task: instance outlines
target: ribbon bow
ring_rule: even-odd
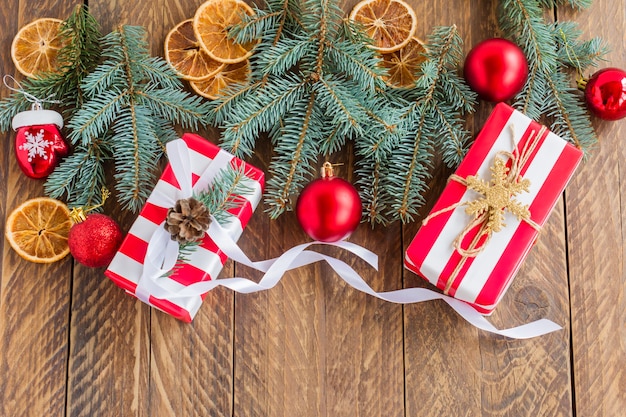
[[[173,269],[178,258],[179,248],[179,243],[171,239],[171,235],[164,228],[165,219],[155,231],[148,243],[148,247],[141,276],[137,284],[135,295],[141,300],[149,304],[149,297],[152,295],[158,298],[165,298],[168,293],[157,281],[165,274]],[[178,200],[192,197],[194,187],[192,183],[191,158],[187,144],[182,140],[176,140],[168,143],[166,148],[171,168],[180,188],[171,194],[163,192],[157,187],[150,197],[151,203],[161,207],[168,208],[173,207]],[[215,165],[210,164],[197,181],[195,185],[196,189],[206,189],[217,173]],[[229,162],[233,156],[225,152],[219,152],[213,162],[220,166]]]

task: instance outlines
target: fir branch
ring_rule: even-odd
[[[60,102],[65,116],[70,118],[83,103],[83,92],[80,86],[82,80],[99,62],[101,50],[99,25],[89,12],[87,6],[78,5],[67,19],[62,24],[60,30],[60,36],[68,41],[66,45],[59,50],[58,60],[61,64],[56,72],[41,74],[34,78],[26,79],[21,82],[22,92],[15,92],[0,102],[0,131],[6,131],[10,129],[11,120],[17,113],[29,109],[32,104],[24,93],[43,101],[56,101]]]
[[[252,80],[249,85],[236,90],[212,103],[211,120],[223,128],[222,146],[239,156],[249,155],[253,150],[258,136],[267,132],[274,146],[275,156],[270,165],[271,176],[268,182],[266,200],[270,217],[276,217],[286,210],[291,210],[291,197],[299,191],[310,177],[319,158],[341,149],[347,141],[366,135],[376,137],[383,132],[393,131],[397,123],[386,118],[396,114],[388,110],[391,105],[388,96],[377,94],[386,87],[380,77],[379,59],[362,36],[357,36],[353,25],[345,23],[342,11],[334,0],[268,0],[265,11],[248,19],[236,35],[241,36],[258,33],[258,27],[263,27],[269,32],[249,41],[259,41],[252,58]]]
[[[539,3],[529,0],[503,0],[499,12],[500,25],[506,36],[516,41],[523,48],[529,63],[529,77],[522,91],[515,99],[515,106],[530,117],[537,120],[543,115],[550,115],[552,120],[550,128],[586,153],[598,142],[588,114],[584,111],[581,99],[570,85],[562,71],[565,65],[573,65],[582,74],[583,64],[592,65],[603,53],[603,48],[598,41],[587,42],[582,46],[576,41],[580,33],[570,24],[548,24],[543,17],[543,12]],[[587,52],[578,59],[574,53],[583,51]],[[570,4],[584,6],[584,2],[572,2]]]
[[[598,66],[598,61],[603,60],[609,49],[602,39],[598,38],[594,38],[583,42],[579,40],[582,33],[575,22],[555,22],[552,31],[553,32],[557,48],[557,61],[560,66],[566,66],[575,69],[581,77],[587,68]]]
[[[380,65],[381,58],[360,47],[355,47],[354,43],[345,41],[341,41],[327,45],[327,53],[329,59],[337,69],[343,73],[353,75],[352,79],[358,84],[358,88],[370,91],[374,93],[385,88],[385,84],[381,76],[385,74],[384,68]]]
[[[104,169],[104,162],[110,158],[109,147],[105,142],[95,141],[89,147],[79,146],[75,147],[72,154],[65,159],[49,176],[45,184],[44,190],[47,195],[53,198],[60,198],[64,196],[76,206],[95,206],[100,202],[101,194],[97,191],[106,184]]]
[[[93,139],[101,137],[105,135],[110,127],[115,121],[122,109],[129,105],[127,92],[114,89],[109,89],[95,96],[85,103],[83,106],[68,123],[67,127],[71,130],[68,136],[72,144],[80,144],[83,146],[89,146]]]
[[[423,193],[427,188],[426,180],[431,176],[429,171],[434,146],[442,149],[444,162],[453,167],[464,157],[469,139],[469,133],[463,128],[462,113],[473,109],[476,98],[456,73],[456,69],[462,57],[462,41],[455,26],[436,28],[428,39],[427,52],[428,61],[422,65],[422,74],[418,79],[413,89],[401,94],[412,102],[403,113],[404,122],[410,126],[400,138],[397,146],[393,150],[393,161],[386,161],[388,168],[388,182],[384,191],[389,194],[390,208],[388,214],[393,219],[399,219],[405,222],[410,222],[424,203]],[[382,216],[376,212],[376,218]]]
[[[236,156],[250,155],[253,151],[256,139],[266,126],[273,124],[276,118],[282,118],[292,107],[295,103],[301,100],[305,92],[306,82],[296,77],[288,75],[284,77],[269,77],[263,89],[264,94],[252,101],[241,101],[236,108],[227,109],[241,114],[246,114],[245,118],[240,119],[235,123],[227,122],[222,126],[226,128],[223,133],[223,146]]]
[[[139,211],[153,188],[155,181],[154,167],[161,156],[161,150],[160,143],[153,128],[150,109],[139,105],[124,107],[117,116],[116,124],[113,128],[115,132],[115,140],[113,146],[116,164],[115,178],[117,182],[118,201],[133,212]]]
[[[592,4],[592,0],[540,0],[537,2],[545,8],[552,9],[556,7],[563,5],[567,5],[575,9],[583,9],[587,8]]]
[[[294,39],[288,39],[280,40],[281,44],[279,48],[271,48],[259,57],[258,63],[264,73],[271,75],[282,75],[286,73],[307,55],[313,52],[314,44],[310,38],[306,37],[303,38],[299,37]]]
[[[84,100],[83,93],[80,87],[83,78],[93,70],[99,62],[101,54],[100,38],[101,34],[99,25],[95,18],[90,14],[87,6],[78,4],[68,19],[61,24],[61,37],[66,39],[68,43],[66,47],[60,49],[57,61],[61,63],[59,71],[52,76],[59,78],[56,84],[57,97],[67,109],[73,109],[80,108]]]
[[[72,178],[69,182],[63,183],[55,171],[45,187],[57,196],[66,195],[70,204],[77,205],[78,199],[87,200],[95,198],[92,192],[98,193],[100,188],[97,184],[103,181],[103,158],[89,159],[85,155],[104,154],[113,156],[116,171],[115,178],[118,201],[126,208],[136,212],[142,207],[155,181],[154,167],[164,151],[164,143],[176,137],[172,123],[194,128],[204,124],[209,105],[202,104],[199,98],[182,91],[182,85],[171,67],[160,58],[151,57],[148,52],[144,27],[119,26],[117,30],[106,35],[102,40],[104,61],[82,80],[80,87],[85,95],[85,102],[68,123],[70,141],[82,150],[77,158],[62,162],[58,169],[59,173],[64,173],[84,160],[92,161],[92,174]]]
[[[372,226],[377,223],[385,225],[389,222],[385,215],[389,210],[389,200],[388,196],[384,191],[383,179],[387,176],[386,168],[379,162],[374,162],[374,165],[361,165],[357,170],[358,179],[356,184],[360,192],[361,197],[365,203],[363,208],[364,216],[368,219]]]
[[[139,103],[150,108],[154,116],[158,119],[164,119],[172,123],[179,125],[185,129],[192,129],[197,130],[203,119],[208,111],[208,105],[199,97],[189,96],[184,90],[170,89],[166,89],[154,87],[148,87],[136,92]]]
[[[208,190],[200,193],[195,197],[197,199],[207,206],[212,216],[221,224],[225,224],[232,215],[230,212],[237,209],[246,203],[245,195],[250,195],[253,191],[252,181],[250,179],[250,174],[246,172],[243,165],[240,167],[229,165],[226,169],[222,169],[216,176],[213,181]]]
[[[28,100],[24,94],[16,93],[7,97],[0,101],[0,131],[5,132],[11,130],[12,120],[17,113],[30,109],[33,103]],[[33,90],[26,80],[22,85],[25,92],[26,91],[33,91]]]
[[[343,145],[344,139],[363,134],[362,125],[368,122],[367,115],[361,111],[358,100],[354,98],[354,88],[350,88],[350,84],[341,79],[337,79],[327,76],[321,76],[313,88],[317,95],[319,101],[319,105],[328,113],[328,118],[330,122],[330,126],[334,126],[338,130],[337,137],[337,142],[324,143],[321,149],[324,154],[329,154],[337,150]]]
[[[269,205],[268,212],[271,218],[276,218],[285,211],[291,209],[291,196],[301,189],[305,178],[311,174],[311,163],[319,151],[314,140],[306,140],[311,138],[311,116],[314,110],[315,102],[315,93],[311,92],[308,100],[301,102],[302,106],[295,106],[294,111],[285,120],[285,127],[279,131],[283,134],[275,141],[279,142],[275,148],[278,158],[270,165],[275,174],[268,182],[268,193],[266,201]]]

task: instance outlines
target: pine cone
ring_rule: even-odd
[[[210,214],[208,208],[201,202],[192,197],[185,199],[181,199],[176,202],[175,207],[168,209],[166,220],[164,227],[171,234],[172,238],[180,243],[193,242],[203,237],[210,224]]]

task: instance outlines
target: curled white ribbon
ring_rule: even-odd
[[[355,289],[389,302],[404,304],[441,299],[472,325],[482,330],[511,338],[524,339],[543,335],[561,329],[559,325],[547,319],[542,319],[510,329],[499,330],[467,303],[425,288],[408,288],[384,292],[375,292],[353,268],[341,260],[306,249],[313,244],[325,244],[341,248],[364,260],[374,269],[378,270],[378,258],[376,254],[358,245],[344,241],[332,243],[312,242],[295,246],[276,258],[264,261],[254,262],[249,259],[225,230],[216,220],[212,219],[209,229],[207,233],[223,252],[234,261],[263,272],[263,277],[257,282],[237,277],[198,282],[177,291],[166,289],[158,282],[164,279],[163,274],[174,267],[178,252],[178,244],[171,240],[169,233],[162,227],[157,228],[149,243],[143,272],[137,286],[136,296],[147,303],[150,296],[165,299],[173,299],[199,296],[218,286],[222,286],[241,293],[251,293],[269,289],[277,285],[287,271],[320,261],[326,261],[340,278]],[[161,196],[164,203],[172,202],[171,207],[180,198],[191,195],[191,174],[189,169],[188,150],[184,141],[175,141],[171,151],[168,143],[168,153],[173,171],[182,189],[177,196]]]

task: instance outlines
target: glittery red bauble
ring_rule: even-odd
[[[464,66],[464,77],[469,86],[484,100],[495,102],[506,101],[512,98],[523,88],[528,76],[528,63],[522,50],[515,44],[505,39],[496,38],[485,40],[474,47],[467,55]]]
[[[297,218],[303,230],[314,240],[325,242],[335,242],[345,238],[356,229],[360,222],[362,210],[362,204],[358,192],[350,182],[330,175],[313,181],[303,188],[296,205],[296,212]]]
[[[617,120],[626,117],[626,71],[616,68],[605,68],[595,73],[587,82],[585,88],[585,100],[590,110],[598,117],[605,120]]]
[[[63,125],[63,120],[60,114],[51,110],[44,110],[39,108],[18,113],[12,120],[12,127],[16,131],[15,144],[15,152],[18,164],[22,170],[28,177],[36,179],[47,177],[59,163],[61,158],[68,154],[69,149],[60,132]]]
[[[94,213],[87,215],[85,220],[72,226],[69,233],[68,239],[68,243],[72,256],[80,263],[89,267],[100,267],[107,266],[113,258],[123,239],[123,234],[118,224],[111,218],[103,214]]]

